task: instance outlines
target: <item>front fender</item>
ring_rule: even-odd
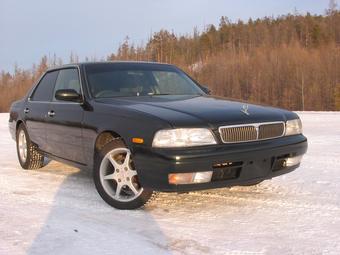
[[[153,137],[156,131],[163,128],[171,128],[170,124],[152,116],[120,107],[109,107],[97,106],[91,111],[85,112],[83,123],[83,141],[85,157],[89,159],[89,164],[93,165],[93,160],[95,145],[98,136],[103,132],[110,131],[115,133],[122,138],[127,146],[131,149],[133,148],[132,138],[135,137],[143,138],[145,146],[151,146]]]

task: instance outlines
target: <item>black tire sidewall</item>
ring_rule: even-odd
[[[115,139],[104,146],[100,151],[96,153],[94,163],[93,177],[96,188],[99,194],[105,202],[109,204],[109,205],[118,209],[136,209],[141,207],[152,197],[153,191],[148,189],[144,189],[142,193],[136,198],[133,200],[126,202],[117,201],[107,194],[102,185],[100,179],[100,166],[103,159],[107,153],[114,149],[119,148],[128,148],[121,139]]]

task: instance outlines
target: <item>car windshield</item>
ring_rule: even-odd
[[[133,64],[129,65],[125,64],[93,64],[85,67],[86,69],[86,74],[90,90],[93,97],[98,98],[123,97],[144,96],[171,95],[202,95],[204,93],[194,81],[190,79],[187,75],[176,68],[170,66],[164,65],[164,67],[161,65]]]

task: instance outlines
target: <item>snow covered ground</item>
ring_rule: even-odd
[[[15,150],[15,143],[10,138],[7,126],[8,115],[0,113],[0,254],[150,254],[340,254],[340,112],[330,113],[305,112],[300,114],[303,121],[305,134],[309,140],[309,149],[300,168],[290,174],[266,181],[254,187],[237,187],[184,194],[162,194],[144,210],[128,211],[115,210],[104,203],[97,194],[91,178],[91,174],[53,161],[40,170],[24,171],[19,166]]]

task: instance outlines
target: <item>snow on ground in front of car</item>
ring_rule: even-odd
[[[162,194],[143,210],[129,211],[118,211],[105,204],[97,194],[89,172],[79,170],[53,161],[40,170],[23,171],[18,164],[14,142],[10,137],[7,124],[9,114],[0,114],[0,254],[167,254],[340,254],[340,112],[301,112],[305,135],[309,138],[309,148],[301,167],[296,171],[252,187],[237,187],[183,194]]]

